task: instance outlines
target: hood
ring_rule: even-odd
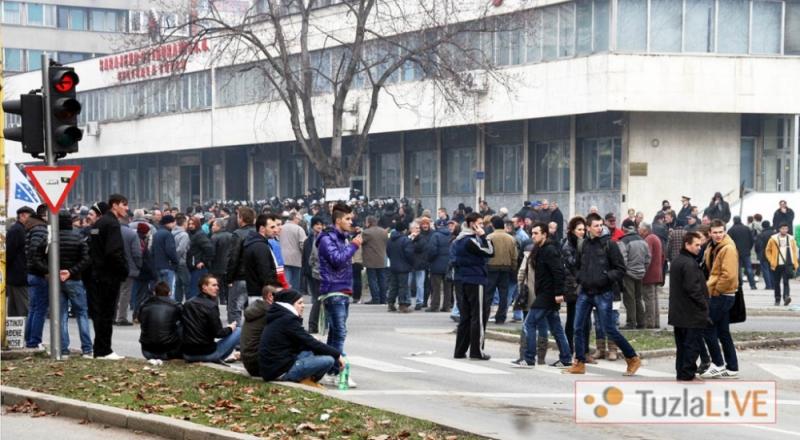
[[[246,321],[250,321],[259,319],[267,314],[267,312],[270,306],[262,300],[256,300],[252,301],[251,305],[246,308],[244,312],[244,316]]]
[[[255,231],[251,231],[244,241],[243,246],[247,247],[260,242],[261,243],[268,244],[266,238],[262,236]]]
[[[37,226],[42,226],[46,227],[46,222],[40,218],[32,215],[27,219],[25,224],[24,226],[26,230],[29,230]]]
[[[462,230],[456,238],[455,240],[460,240],[466,237],[473,237],[476,235],[474,230],[467,228],[462,228]]]
[[[273,322],[278,319],[287,316],[289,316],[295,319],[302,319],[284,307],[274,302],[269,308],[266,313],[268,323],[269,322]]]

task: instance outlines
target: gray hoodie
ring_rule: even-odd
[[[637,232],[632,228],[628,228],[625,235],[617,242],[624,259],[626,266],[626,275],[634,279],[639,280],[643,279],[651,260],[649,248],[646,241],[639,236]]]

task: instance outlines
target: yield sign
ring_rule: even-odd
[[[52,212],[57,215],[69,192],[75,183],[81,167],[63,165],[61,166],[31,166],[25,167],[25,171],[37,190]]]

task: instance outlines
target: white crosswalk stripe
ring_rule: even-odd
[[[626,365],[624,361],[611,362],[605,361],[598,361],[598,364],[586,364],[587,370],[595,368],[611,371],[622,373],[626,371]],[[659,371],[643,368],[639,368],[635,376],[651,377],[672,378],[676,377],[674,373],[666,373]]]
[[[361,367],[383,372],[392,373],[423,373],[423,371],[396,364],[358,356],[348,356],[347,359],[353,366]]]
[[[773,375],[781,379],[788,380],[800,380],[800,367],[792,365],[785,364],[763,363],[757,363],[756,365],[761,368]]]
[[[533,368],[514,368],[514,366],[511,362],[516,359],[508,358],[496,358],[492,357],[491,361],[505,365],[511,368],[515,371],[521,372],[528,371],[542,372],[545,373],[561,375],[563,374],[564,369],[556,368],[545,365],[538,365]],[[598,374],[590,373],[587,372],[584,376],[599,376]]]
[[[474,361],[462,360],[448,359],[436,357],[405,357],[404,359],[444,368],[446,368],[471,374],[486,375],[507,375],[511,373],[478,365]]]

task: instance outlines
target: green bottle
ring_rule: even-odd
[[[350,367],[349,362],[346,362],[344,367],[342,371],[340,371],[339,377],[338,390],[344,391],[349,389],[349,379]]]

